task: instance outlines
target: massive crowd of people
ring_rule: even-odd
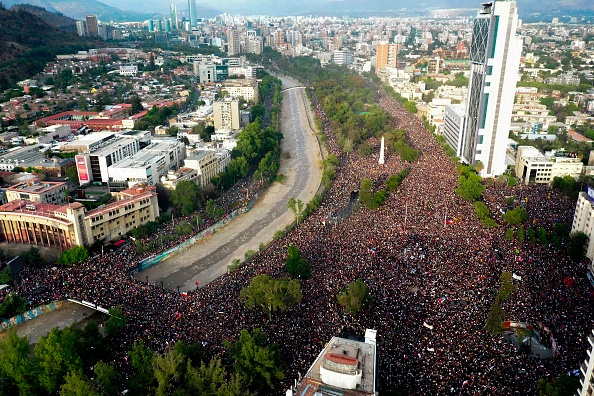
[[[335,136],[327,136],[328,150],[341,158],[337,176],[317,212],[238,270],[184,296],[126,275],[127,265],[140,259],[132,244],[68,269],[26,269],[16,290],[37,304],[68,296],[106,307],[120,305],[130,317],[116,357],[122,372],[130,374],[125,357],[135,340],[142,339],[148,347],[160,352],[175,341],[200,342],[213,354],[223,353],[222,341],[236,339],[241,329],[263,328],[272,342],[280,344],[287,367],[285,389],[299,376],[304,374],[329,339],[346,328],[360,334],[367,328],[378,329],[378,383],[380,391],[399,389],[405,394],[427,394],[504,395],[533,393],[537,379],[550,377],[578,368],[588,346],[586,337],[593,327],[585,263],[570,262],[565,253],[543,245],[504,239],[505,226],[487,230],[475,217],[472,205],[455,194],[457,169],[422,122],[389,97],[382,97],[379,104],[392,116],[396,127],[406,129],[409,143],[422,154],[416,163],[402,162],[395,153],[387,152],[385,165],[378,165],[379,141],[375,141],[376,154],[366,157],[340,153]],[[483,328],[503,270],[512,272],[522,278],[511,298],[504,305],[507,320],[541,323],[553,331],[560,351],[552,361],[541,361],[518,352],[514,346],[488,334]],[[276,277],[284,276],[287,247],[294,243],[312,266],[312,278],[301,282],[303,298],[298,305],[269,319],[265,314],[245,308],[239,300],[239,292],[256,275],[264,272]],[[530,197],[517,201],[527,209],[532,224],[550,229],[555,222],[571,223],[574,202],[549,187],[512,187],[496,182],[488,184],[484,199],[495,217],[508,196]],[[328,213],[340,211],[363,178],[372,178],[375,189],[382,188],[387,177],[408,168],[411,172],[378,210],[360,209],[338,224],[323,222]],[[359,278],[367,284],[374,301],[354,318],[343,313],[335,298],[344,286]],[[314,109],[328,131],[330,123],[313,97]]]

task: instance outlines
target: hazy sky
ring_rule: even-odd
[[[479,8],[482,1],[470,0],[423,0],[417,1],[399,0],[264,0],[196,0],[198,6],[219,10],[225,12],[240,12],[244,14],[293,14],[305,12],[326,12],[331,11],[342,12],[350,10],[394,10],[404,8]],[[187,10],[187,1],[181,0],[99,0],[106,4],[126,10],[167,13],[171,3],[177,4],[179,10]],[[546,0],[548,10],[560,7],[566,9],[576,8],[585,9],[594,9],[594,2],[590,0]],[[517,3],[520,13],[523,9],[538,10],[542,5],[542,0],[522,0]]]

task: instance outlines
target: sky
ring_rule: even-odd
[[[380,11],[385,10],[395,10],[414,7],[419,8],[479,8],[482,1],[470,0],[422,0],[418,1],[388,0],[253,0],[196,0],[198,7],[204,7],[231,13],[235,12],[245,14],[267,14],[272,15],[305,13],[310,12],[346,12],[350,10]],[[99,0],[104,3],[125,10],[167,13],[171,3],[177,4],[178,10],[187,10],[187,0]],[[568,9],[594,9],[594,2],[590,0],[546,0],[547,9],[559,8]],[[517,5],[520,11],[524,8],[537,11],[542,5],[542,0],[520,0]]]

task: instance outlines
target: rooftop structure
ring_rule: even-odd
[[[333,337],[319,355],[304,377],[291,394],[297,396],[309,396],[330,395],[353,396],[368,396],[377,395],[376,384],[376,330],[368,329],[365,338],[365,342],[356,341],[338,337]]]

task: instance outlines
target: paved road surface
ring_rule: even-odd
[[[15,326],[14,328],[18,336],[25,336],[29,338],[29,344],[36,344],[41,336],[47,335],[53,328],[57,327],[63,329],[72,325],[80,322],[96,314],[96,310],[67,301],[61,308],[44,314],[33,319]],[[7,333],[3,331],[0,335],[0,341],[3,340]],[[102,317],[98,316],[95,322],[100,322]]]
[[[271,241],[275,231],[282,229],[293,220],[293,215],[287,208],[287,202],[292,195],[306,203],[313,198],[321,182],[322,170],[320,166],[321,155],[314,131],[310,128],[307,117],[313,122],[311,111],[304,88],[299,87],[298,83],[290,78],[282,77],[284,93],[281,115],[284,138],[282,142],[282,151],[290,153],[290,159],[282,155],[280,171],[286,178],[284,184],[274,183],[250,211],[240,216],[208,238],[200,242],[189,249],[170,258],[157,265],[137,274],[138,279],[145,281],[148,275],[149,282],[158,284],[162,281],[166,288],[184,291],[195,289],[197,283],[202,286],[212,281],[225,273],[228,265],[235,258],[243,259],[245,252],[251,249],[257,251],[260,243]]]

